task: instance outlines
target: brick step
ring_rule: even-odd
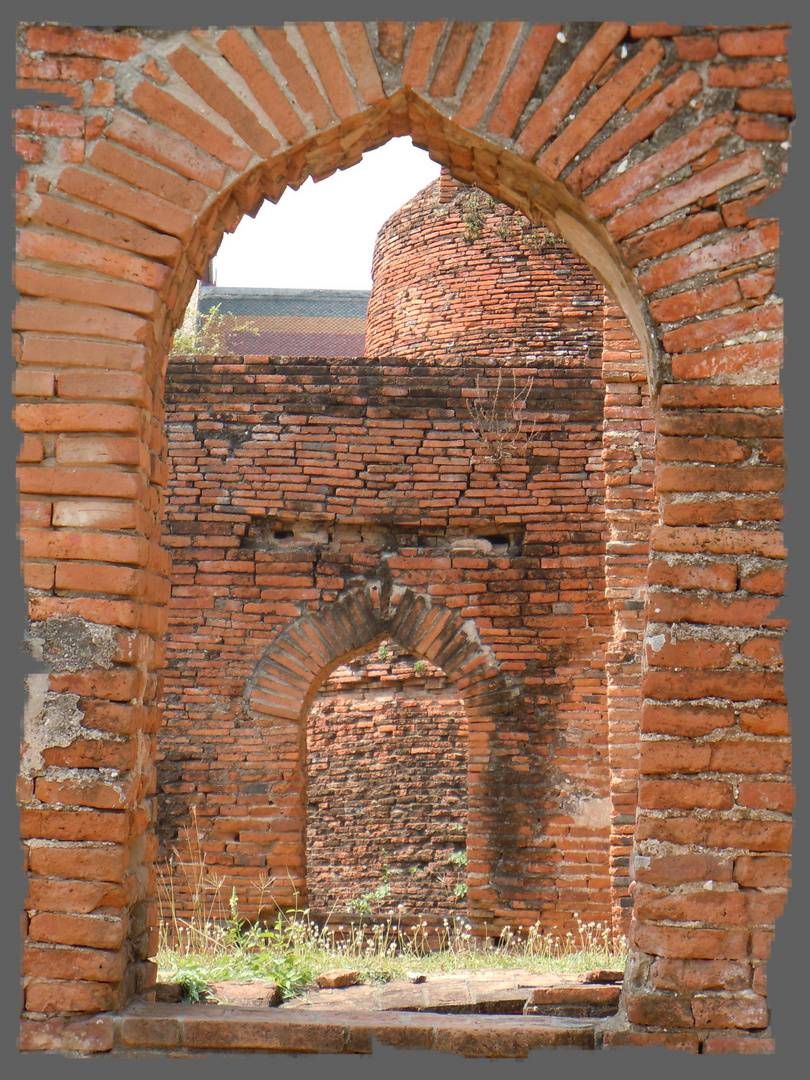
[[[523,1015],[527,1004],[527,990],[523,989],[515,991],[505,991],[501,993],[491,993],[469,1001],[442,1001],[442,995],[432,1002],[403,1007],[397,1011],[425,1012],[448,1014]]]
[[[551,1005],[545,1005],[535,1006],[526,1004],[522,1011],[523,1015],[530,1016],[559,1017],[566,1018],[584,1018],[603,1019],[615,1015],[618,1006],[587,1004]]]
[[[604,1018],[615,1014],[618,1009],[621,992],[621,985],[581,985],[550,987],[537,987],[530,992],[523,1011],[525,1015]]]
[[[113,1055],[171,1054],[174,1058],[212,1052],[311,1053],[372,1053],[374,1040],[401,1048],[427,1049],[485,1058],[522,1058],[536,1049],[562,1047],[591,1050],[601,1045],[600,1020],[543,1016],[465,1015],[446,1015],[424,1012],[392,1011],[274,1010],[260,1017],[255,1009],[210,1005],[185,1005],[137,1002],[115,1016]]]

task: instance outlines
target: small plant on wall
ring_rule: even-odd
[[[355,914],[373,914],[377,905],[391,897],[390,875],[388,866],[384,865],[382,869],[382,882],[374,889],[366,892],[355,898],[350,899],[346,905],[348,911]]]
[[[511,390],[503,386],[503,371],[498,369],[495,386],[491,392],[482,386],[480,375],[476,377],[476,398],[468,399],[467,406],[475,433],[487,459],[497,465],[526,451],[540,436],[535,418],[528,424],[522,415],[534,382],[531,376],[523,386],[518,385],[516,374],[512,374]]]
[[[468,860],[466,849],[460,849],[455,851],[448,857],[448,861],[457,872],[460,872],[467,866]],[[457,881],[453,887],[453,894],[456,900],[466,900],[468,888],[466,881]]]
[[[496,201],[490,196],[485,195],[474,188],[466,196],[464,204],[463,217],[465,228],[464,238],[467,243],[471,243],[481,238],[484,229],[485,219],[482,209],[492,209]]]

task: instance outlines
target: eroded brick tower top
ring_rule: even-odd
[[[459,183],[443,168],[441,176],[394,213],[380,230],[373,258],[373,282],[366,327],[366,352],[368,356],[399,355],[438,362],[458,355],[503,357],[514,356],[553,358],[562,364],[571,350],[570,336],[596,324],[605,293],[587,265],[550,231],[473,187]],[[587,343],[595,359],[601,344],[595,337]]]

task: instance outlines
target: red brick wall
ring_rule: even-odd
[[[565,365],[504,366],[509,379],[534,377],[528,408],[537,415],[537,441],[499,466],[489,460],[468,414],[466,391],[476,383],[491,391],[498,379],[487,365],[470,360],[453,368],[362,359],[346,361],[173,358],[167,374],[167,426],[171,453],[165,540],[173,555],[165,704],[159,763],[159,830],[165,841],[188,825],[188,804],[196,803],[208,861],[253,904],[247,884],[263,874],[275,875],[279,899],[288,899],[292,881],[305,894],[303,801],[306,781],[298,714],[261,713],[266,687],[257,666],[282,631],[353,590],[386,581],[395,603],[406,588],[468,621],[510,691],[496,723],[470,724],[470,748],[483,738],[469,813],[470,872],[470,912],[495,924],[519,917],[569,927],[575,913],[608,919],[609,792],[603,649],[612,625],[604,584],[605,519],[601,459],[602,387],[598,363],[575,340]],[[328,672],[310,673],[311,692]]]
[[[467,801],[467,716],[462,700],[439,668],[404,651],[393,641],[385,638],[379,646],[334,671],[322,686],[307,717],[307,784],[306,869],[309,906],[317,915],[352,911],[348,903],[387,885],[390,894],[368,903],[372,914],[465,915],[467,907],[464,891],[467,876],[460,858],[466,855]]]
[[[457,182],[445,168],[440,177],[394,214],[381,229],[375,249],[367,334],[369,348],[414,358],[428,357],[440,363],[460,353],[490,357],[522,356],[531,364],[538,356],[564,366],[572,361],[572,349],[600,358],[605,390],[605,426],[602,455],[607,482],[604,511],[608,528],[606,596],[613,618],[613,638],[606,656],[605,713],[609,726],[609,754],[611,762],[611,883],[614,927],[627,930],[632,902],[629,893],[629,857],[636,812],[644,595],[650,531],[655,519],[652,493],[654,425],[643,358],[627,319],[593,275],[589,267],[546,228],[533,226],[527,218],[477,190]]]

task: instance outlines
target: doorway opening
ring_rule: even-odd
[[[416,657],[387,637],[367,652],[336,669],[323,684],[311,708],[307,722],[307,812],[306,839],[307,903],[316,919],[359,916],[390,917],[409,927],[422,917],[430,922],[467,915],[467,715],[463,702],[442,670],[430,661]]]

